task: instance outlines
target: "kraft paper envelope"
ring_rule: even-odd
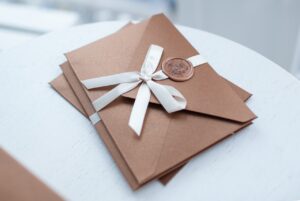
[[[54,89],[63,97],[70,103],[80,112],[85,116],[88,117],[88,116],[85,112],[80,102],[67,81],[64,75],[62,74],[52,81],[50,83],[53,88]],[[228,83],[237,94],[243,101],[246,101],[251,95],[251,94],[230,82],[228,80]],[[179,167],[171,172],[159,178],[159,181],[164,185],[168,183],[176,174],[181,168],[182,167]],[[114,159],[117,161],[117,164],[122,163],[126,163],[121,159],[123,158],[119,158],[115,155],[120,155],[120,153],[116,153],[117,149],[115,146],[112,141],[107,141],[106,139],[107,143],[111,143],[111,146],[107,146]],[[109,135],[105,129],[103,135],[104,136],[109,136]],[[127,165],[122,167],[124,167],[128,169]],[[100,122],[101,125],[104,122]],[[119,165],[120,169],[122,166]],[[120,161],[118,163],[118,160],[122,160]],[[133,178],[132,174],[130,176]],[[114,151],[112,150],[110,149],[114,149]],[[126,171],[125,172],[129,172],[130,171]],[[124,172],[124,171],[123,169],[122,172]]]
[[[137,137],[128,126],[128,122],[133,102],[129,99],[120,98],[99,112],[101,118],[107,130],[130,170],[139,186],[153,179],[163,175],[180,166],[198,153],[238,130],[256,117],[230,87],[207,63],[195,69],[193,78],[185,82],[174,82],[170,80],[159,81],[160,83],[174,86],[187,98],[187,110],[169,114],[158,104],[149,105],[141,137]],[[169,21],[164,15],[156,15],[150,19],[104,38],[98,41],[66,54],[68,61],[77,81],[102,76],[135,70],[139,70],[150,45],[155,44],[162,46],[164,50],[162,61],[168,57],[175,57],[188,58],[198,53]],[[91,102],[107,92],[110,88],[91,90],[87,91],[80,85],[84,93],[78,97],[89,116],[95,111],[87,111],[87,108],[92,108]],[[62,70],[72,86],[70,72],[66,72],[66,65]],[[133,99],[136,89],[125,95]],[[152,97],[151,102],[157,103],[156,99]],[[82,97],[87,94],[87,99]],[[100,124],[96,124],[97,129]]]
[[[36,200],[51,201],[62,201],[63,199],[44,184],[33,175],[20,164],[16,161],[7,153],[0,147],[0,201],[32,201]]]
[[[138,184],[137,182],[121,154],[113,141],[110,136],[102,121],[96,125],[96,129],[109,150],[121,171],[127,180],[129,184],[133,189],[137,189],[143,185]],[[61,66],[65,74],[67,74],[72,88],[74,89],[76,96],[80,97],[86,107],[82,110],[83,112],[87,111],[87,117],[93,113],[93,108],[88,102],[89,100],[79,82],[78,82],[68,63],[65,63]],[[176,169],[171,171],[164,175],[159,178],[161,183],[165,184],[173,178],[180,168],[180,166]],[[70,99],[74,100],[74,95],[64,86],[62,86],[63,90],[59,91],[62,91],[64,95]],[[244,91],[238,91],[239,96],[245,100],[249,98],[251,95]],[[57,89],[59,89],[60,85],[53,84],[56,82],[60,82],[69,83],[59,76],[58,81],[54,80],[52,83],[52,86]],[[247,123],[249,124],[244,124],[239,127],[235,130],[234,130],[232,134],[249,125],[251,122]],[[203,123],[211,124],[209,125],[213,128],[214,121],[211,120]],[[186,162],[185,160],[181,166],[183,166]],[[75,101],[78,107],[79,102]],[[216,126],[219,124],[216,122]],[[239,87],[234,87],[237,88]]]

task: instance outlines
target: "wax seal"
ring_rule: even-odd
[[[163,62],[162,67],[163,72],[171,79],[175,81],[185,81],[189,79],[193,76],[194,70],[191,62],[187,61],[186,59],[178,58],[168,58]]]

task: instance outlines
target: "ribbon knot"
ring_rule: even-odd
[[[185,109],[187,103],[185,98],[178,90],[171,86],[167,85],[163,85],[156,82],[155,81],[167,79],[168,76],[160,70],[155,72],[160,61],[163,51],[162,47],[155,45],[151,45],[149,48],[145,58],[140,72],[133,71],[95,78],[89,79],[82,81],[83,85],[88,89],[92,89],[106,86],[117,85],[116,87],[94,101],[93,100],[93,105],[96,111],[99,111],[120,96],[140,85],[129,119],[129,126],[134,130],[137,135],[140,135],[148,105],[150,100],[151,91],[167,112],[170,113]],[[197,55],[188,59],[194,66],[199,65],[206,62],[203,58],[199,57],[201,55]]]
[[[140,80],[142,80],[143,82],[147,82],[152,79],[152,77],[144,74],[140,74],[140,78],[139,76]]]

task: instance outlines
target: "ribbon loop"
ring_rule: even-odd
[[[170,113],[182,110],[186,108],[187,102],[183,95],[178,90],[171,86],[159,84],[153,81],[168,79],[168,76],[161,70],[155,72],[159,64],[163,51],[162,47],[155,45],[151,45],[149,48],[141,68],[141,72],[127,72],[85,80],[81,82],[87,89],[91,89],[119,84],[116,87],[94,101],[93,100],[93,105],[96,111],[98,111],[102,109],[121,95],[135,88],[141,83],[131,113],[129,121],[129,125],[137,135],[140,135],[151,95],[151,91],[155,96],[167,112]],[[192,63],[194,67],[208,62],[200,55],[196,55],[187,59]]]
[[[163,80],[168,78],[168,77],[165,73],[164,74],[162,70],[160,70],[156,72],[152,75],[152,79],[157,80]]]
[[[186,101],[183,95],[177,90],[173,87],[167,85],[163,85],[156,83],[152,81],[148,81],[147,84],[155,96],[165,109],[168,113],[170,113],[175,112],[180,110],[185,109],[186,105]]]

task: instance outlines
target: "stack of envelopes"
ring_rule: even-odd
[[[94,125],[130,186],[135,189],[154,179],[158,179],[165,184],[175,175],[178,170],[192,158],[202,151],[247,126],[257,117],[244,103],[251,95],[251,94],[218,75],[210,65],[209,62],[195,68],[193,77],[187,81],[179,82],[168,79],[156,82],[172,86],[182,93],[187,101],[186,109],[173,113],[167,113],[152,94],[150,100],[141,135],[137,136],[128,124],[131,111],[138,88],[129,91],[98,112],[101,121]],[[160,14],[136,24],[128,24],[113,34],[65,54],[67,61],[60,66],[64,74],[51,82],[52,87],[56,90],[88,118],[96,112],[93,106],[92,102],[112,89],[112,87],[106,87],[89,90],[84,87],[81,81],[92,78],[111,75],[119,73],[140,70],[150,45],[155,44],[165,48],[158,69],[159,71],[162,62],[167,58],[173,57],[180,58],[187,58],[199,54],[196,50],[164,15]]]

